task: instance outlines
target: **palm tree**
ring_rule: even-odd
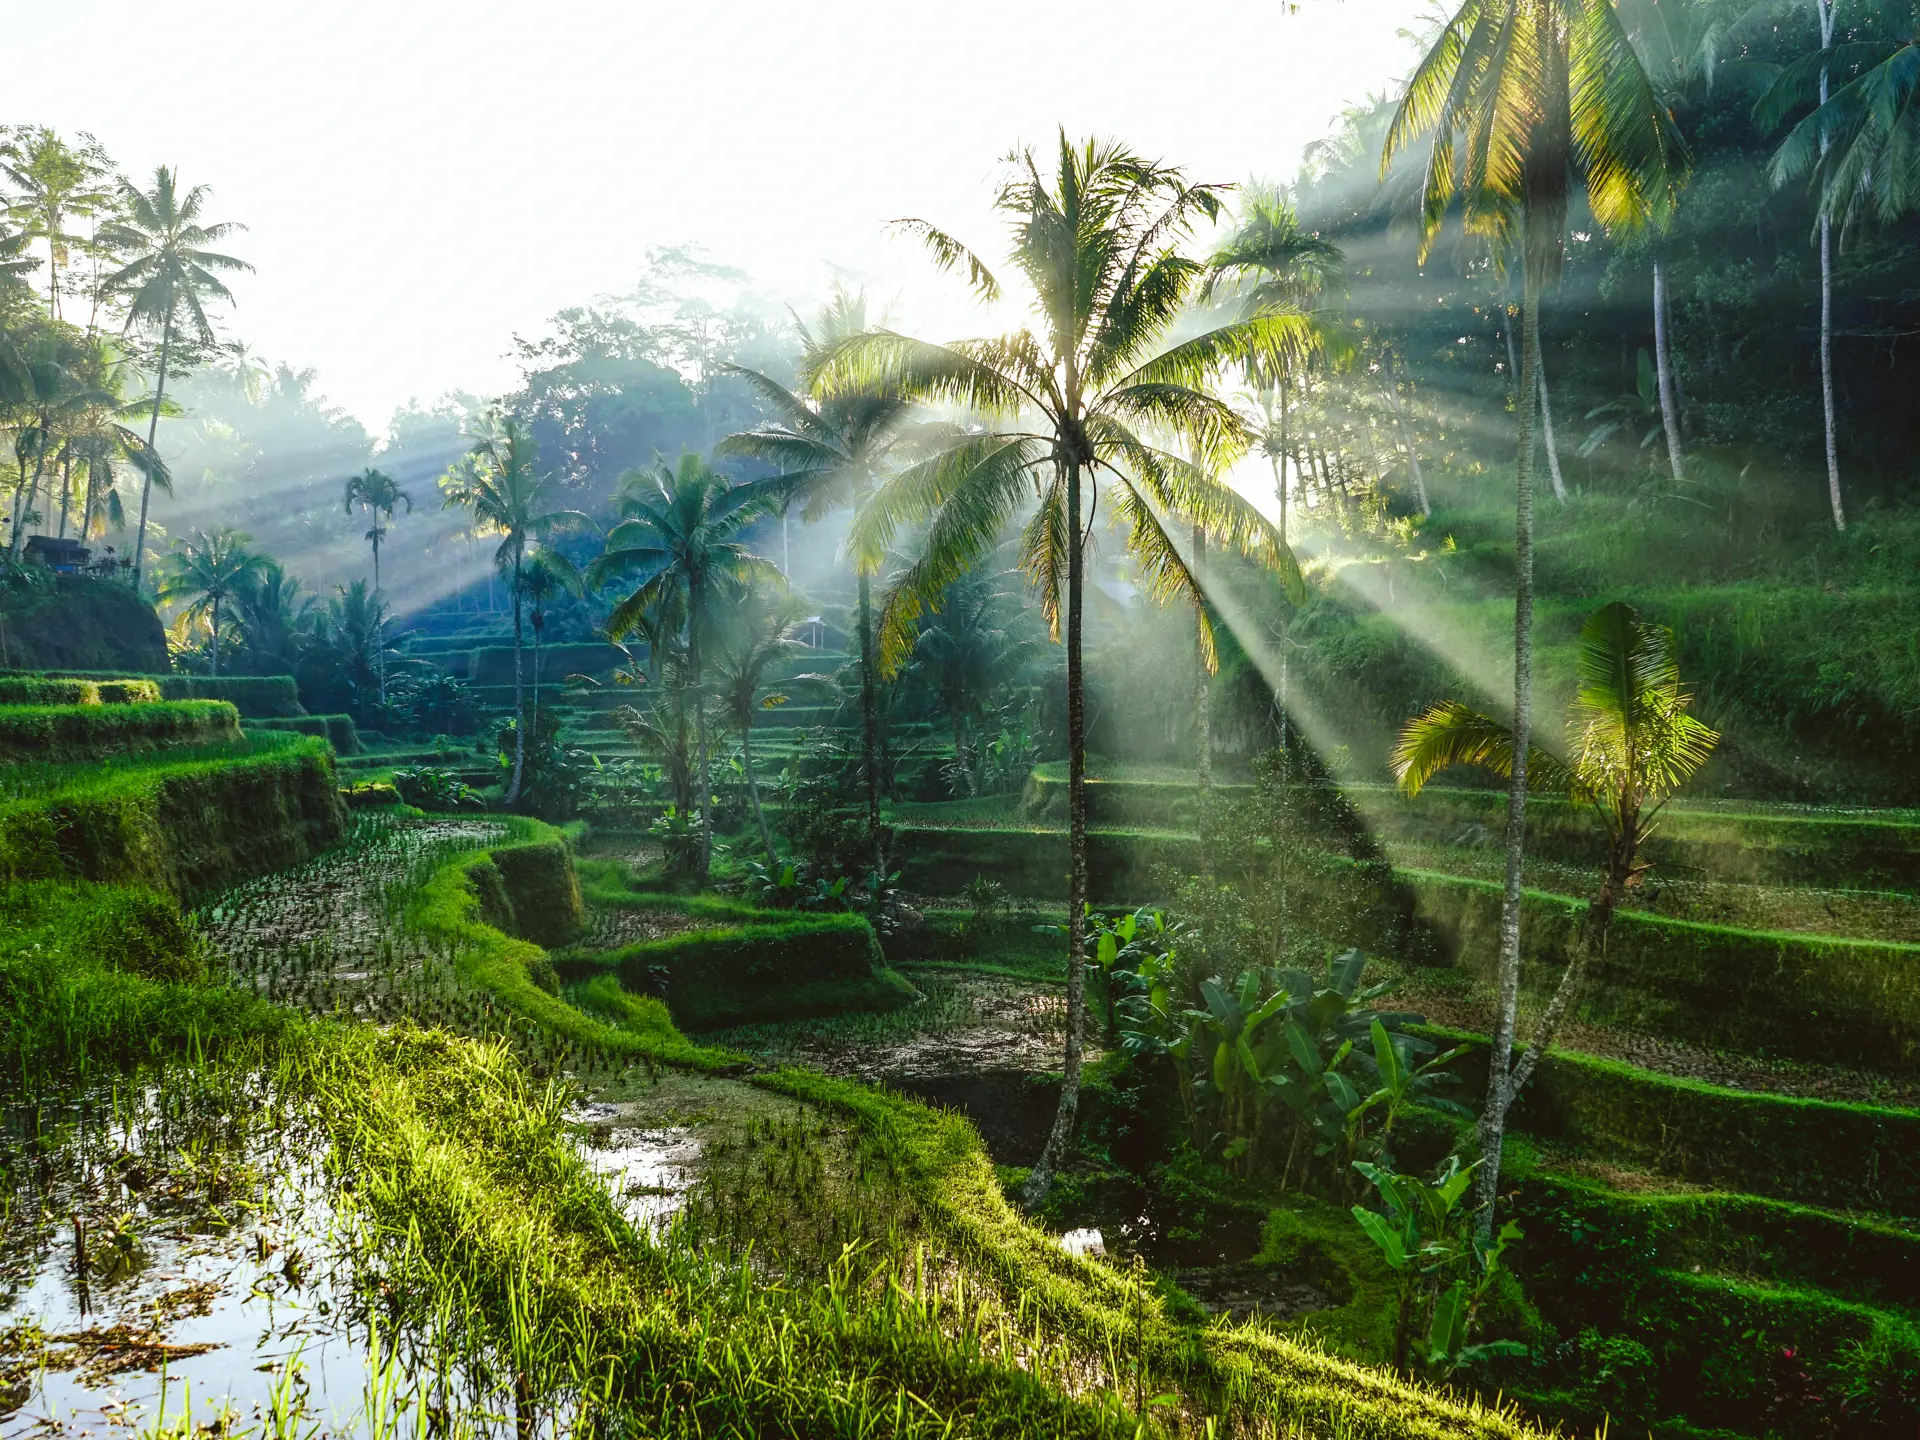
[[[524,565],[519,588],[531,606],[530,623],[533,634],[532,657],[532,708],[537,716],[540,706],[540,685],[541,679],[540,648],[544,635],[548,606],[563,593],[578,593],[581,587],[580,576],[570,561],[559,551],[543,547],[530,555]]]
[[[367,467],[361,474],[348,477],[344,489],[344,508],[349,514],[357,503],[364,508],[370,520],[370,529],[365,536],[371,543],[373,571],[373,588],[377,595],[381,589],[379,570],[380,543],[387,529],[382,520],[391,522],[399,505],[404,504],[410,514],[413,507],[410,497],[393,478],[373,467]],[[385,671],[382,663],[378,678],[379,697],[383,705],[386,699]]]
[[[1871,93],[1883,104],[1897,99],[1899,82],[1886,86],[1897,71],[1856,92],[1845,105],[1830,108],[1830,79],[1834,66],[1860,62],[1872,51],[1869,43],[1834,47],[1837,0],[1812,0],[1819,34],[1819,48],[1784,69],[1754,109],[1755,124],[1764,132],[1773,132],[1793,111],[1811,102],[1818,108],[1786,138],[1773,160],[1772,177],[1776,186],[1816,169],[1827,182],[1817,210],[1816,228],[1820,265],[1819,350],[1829,502],[1837,531],[1846,526],[1838,467],[1836,420],[1831,361],[1832,321],[1832,221],[1837,206],[1843,217],[1859,187],[1873,188],[1870,162],[1851,172],[1855,187],[1832,185],[1837,168],[1830,163],[1836,122],[1866,110],[1860,103]],[[1898,133],[1897,108],[1878,111],[1888,137]],[[1895,176],[1909,168],[1904,156],[1893,154]],[[1873,147],[1855,158],[1867,163]],[[1896,177],[1890,182],[1896,186],[1907,183]]]
[[[268,558],[249,549],[252,537],[231,527],[222,527],[210,533],[197,532],[176,544],[167,559],[157,592],[162,601],[186,601],[180,620],[190,623],[205,616],[210,624],[210,674],[218,676],[222,609],[263,576]]]
[[[48,313],[55,321],[62,318],[60,274],[75,249],[86,247],[85,237],[69,229],[71,222],[95,216],[112,204],[111,166],[99,145],[83,134],[80,148],[69,144],[47,126],[25,127],[16,138],[0,148],[0,170],[17,188],[6,207],[9,216],[19,223],[25,239],[45,241],[48,251]]]
[[[1159,348],[1204,277],[1205,265],[1177,248],[1195,221],[1220,214],[1219,187],[1189,184],[1178,170],[1142,160],[1115,143],[1090,140],[1077,147],[1061,132],[1053,179],[1043,178],[1032,151],[1021,154],[996,200],[1012,227],[1012,261],[1034,291],[1038,329],[938,346],[881,329],[840,342],[819,369],[822,383],[870,388],[968,408],[981,423],[888,480],[855,522],[854,551],[877,562],[905,524],[927,525],[919,552],[884,601],[876,638],[881,672],[894,673],[911,655],[918,617],[992,548],[1029,498],[1038,500],[1020,539],[1021,560],[1054,636],[1065,641],[1069,780],[1068,1017],[1064,1081],[1054,1125],[1025,1192],[1029,1206],[1043,1200],[1074,1133],[1081,1077],[1085,912],[1087,894],[1085,708],[1082,626],[1088,502],[1100,484],[1156,599],[1195,595],[1195,580],[1163,518],[1175,515],[1283,570],[1298,594],[1299,574],[1273,526],[1235,492],[1139,435],[1142,426],[1172,434],[1219,463],[1249,441],[1244,424],[1231,407],[1201,387],[1220,369],[1258,363],[1276,367],[1305,348],[1308,323],[1297,314],[1262,313]],[[982,298],[998,299],[1001,285],[973,251],[923,220],[901,224],[922,238],[941,267],[964,272]]]
[[[1028,657],[1031,642],[1006,620],[1007,594],[998,588],[995,579],[975,571],[957,579],[919,631],[907,671],[918,680],[949,719],[958,771],[970,797],[979,794],[978,764],[971,738],[973,721],[991,712],[993,696],[1017,673]]]
[[[1689,711],[1692,698],[1681,682],[1673,631],[1643,622],[1630,606],[1617,602],[1592,613],[1583,626],[1578,666],[1579,686],[1567,723],[1568,764],[1542,751],[1532,755],[1533,789],[1558,792],[1594,808],[1608,839],[1601,884],[1584,917],[1581,932],[1533,1042],[1510,1079],[1509,1101],[1518,1093],[1552,1043],[1591,956],[1602,953],[1614,910],[1649,868],[1638,857],[1665,804],[1705,763],[1720,737]],[[1410,797],[1448,766],[1467,763],[1509,776],[1518,751],[1513,731],[1457,702],[1443,702],[1405,726],[1392,759],[1397,780]]]
[[[363,723],[370,718],[364,697],[378,686],[378,677],[390,668],[398,668],[408,662],[389,648],[384,629],[390,616],[382,598],[362,579],[338,587],[323,611],[314,617],[314,642],[310,648],[311,657],[326,668],[328,687],[344,684],[354,697],[351,707]]]
[[[525,426],[515,416],[490,415],[472,448],[442,476],[443,507],[462,507],[472,515],[471,534],[501,536],[493,558],[497,568],[506,573],[512,604],[515,663],[515,758],[504,803],[510,807],[518,803],[524,775],[527,720],[524,657],[524,573],[531,545],[561,529],[587,522],[584,514],[555,506],[560,481],[551,473],[538,468],[535,442]]]
[[[778,467],[773,483],[783,494],[783,507],[801,503],[803,520],[817,521],[835,504],[862,508],[888,473],[914,404],[896,389],[825,382],[820,369],[841,343],[868,330],[865,298],[838,292],[811,329],[801,324],[801,376],[814,382],[812,395],[802,399],[760,372],[738,367],[728,367],[748,382],[775,418],[757,428],[723,438],[715,448],[716,456],[749,458]],[[871,585],[875,565],[856,555],[863,764],[867,806],[867,843],[874,856],[876,888],[882,879],[880,710],[874,657]]]
[[[296,674],[308,639],[312,636],[318,619],[314,598],[301,594],[302,585],[275,560],[265,557],[255,576],[238,590],[233,603],[250,671],[261,674]]]
[[[1499,253],[1518,253],[1522,263],[1524,336],[1517,393],[1516,546],[1513,736],[1499,965],[1500,1003],[1481,1130],[1483,1161],[1477,1174],[1483,1235],[1490,1235],[1507,1111],[1511,1101],[1511,1057],[1519,978],[1521,904],[1532,686],[1533,480],[1541,292],[1559,276],[1565,256],[1567,202],[1577,178],[1596,220],[1610,232],[1632,231],[1649,223],[1684,175],[1685,163],[1671,119],[1661,106],[1610,0],[1465,0],[1440,31],[1410,80],[1383,144],[1383,174],[1400,151],[1431,135],[1423,177],[1421,254],[1424,258],[1455,198],[1462,200],[1467,225],[1490,235]]]
[[[413,508],[410,496],[394,479],[376,468],[368,467],[361,473],[347,478],[344,489],[344,508],[349,514],[356,504],[363,506],[372,526],[365,536],[371,544],[373,571],[373,588],[377,593],[382,589],[379,572],[380,546],[388,525],[394,518],[398,507],[404,504],[409,514]]]
[[[1241,206],[1241,222],[1233,233],[1212,255],[1200,295],[1203,301],[1222,295],[1238,295],[1244,319],[1265,314],[1307,314],[1314,322],[1306,332],[1309,355],[1325,350],[1334,333],[1312,311],[1313,302],[1337,278],[1344,258],[1338,247],[1302,229],[1288,196],[1276,187],[1250,187]],[[1278,533],[1286,543],[1290,495],[1285,465],[1291,442],[1288,402],[1293,354],[1282,354],[1277,370],[1252,366],[1247,380],[1255,389],[1263,423],[1256,432],[1256,444],[1272,466],[1280,511]]]
[[[233,300],[231,294],[216,272],[233,273],[252,269],[246,262],[205,248],[246,227],[233,222],[202,224],[200,213],[210,191],[202,185],[180,195],[176,169],[157,167],[151,191],[142,191],[124,181],[120,190],[125,214],[100,230],[99,243],[129,261],[102,281],[105,291],[128,297],[127,328],[137,326],[160,334],[155,388],[146,447],[153,452],[176,335],[184,329],[200,346],[211,346],[216,338],[205,307],[208,300]],[[137,588],[141,578],[153,471],[144,476],[133,564],[133,581]]]
[[[722,582],[758,577],[769,583],[782,579],[776,566],[751,554],[736,537],[746,526],[775,509],[779,487],[770,481],[732,483],[696,454],[686,454],[675,467],[661,461],[652,471],[637,471],[623,477],[615,504],[623,518],[607,536],[605,550],[589,569],[588,582],[596,588],[617,575],[640,571],[640,582],[614,607],[605,628],[610,639],[617,641],[637,628],[642,617],[665,608],[682,620],[685,629],[686,687],[696,698],[703,693],[702,650],[713,641],[723,599]],[[695,701],[698,801],[701,831],[694,878],[704,883],[711,867],[712,839],[710,744],[705,705]]]
[[[107,337],[95,336],[86,343],[71,369],[78,388],[65,408],[61,423],[63,438],[61,454],[69,469],[76,463],[85,470],[79,530],[82,540],[93,537],[95,517],[104,506],[109,520],[118,525],[121,516],[114,472],[116,461],[124,461],[171,495],[172,483],[168,466],[130,423],[145,415],[149,407],[144,398],[124,398],[133,378],[133,363]]]
[[[741,736],[743,772],[759,835],[770,866],[779,862],[762,806],[751,750],[751,735],[755,712],[783,705],[789,697],[781,693],[765,693],[768,671],[777,663],[802,648],[790,635],[803,610],[785,590],[772,590],[750,580],[731,597],[732,623],[727,626],[713,663],[713,686],[725,714]]]
[[[16,475],[9,545],[9,554],[17,558],[35,512],[33,508],[49,461],[57,455],[60,418],[78,389],[71,369],[75,356],[70,334],[57,327],[33,337],[20,355],[16,383],[19,395],[20,422],[12,427]],[[31,476],[26,472],[29,461],[33,464]]]
[[[1720,68],[1720,57],[1731,36],[1726,6],[1714,0],[1694,0],[1678,5],[1657,0],[1630,0],[1621,8],[1630,32],[1662,102],[1675,112],[1710,97]],[[1684,479],[1684,457],[1678,401],[1679,391],[1673,362],[1668,278],[1663,261],[1663,238],[1674,211],[1670,206],[1659,218],[1650,247],[1653,300],[1655,379],[1670,471],[1676,483]]]
[[[1795,126],[1776,151],[1770,171],[1776,186],[1807,176],[1816,181],[1822,218],[1847,220],[1863,213],[1887,224],[1920,210],[1920,64],[1920,37],[1902,43],[1864,42],[1843,46],[1809,59],[1822,59],[1821,69],[1862,67],[1862,71]],[[1807,61],[1788,69],[1761,106],[1762,123],[1778,121],[1808,98]]]

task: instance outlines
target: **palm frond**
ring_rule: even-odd
[[[1389,761],[1397,782],[1409,796],[1417,795],[1434,775],[1455,765],[1476,765],[1508,779],[1513,774],[1514,744],[1511,729],[1457,701],[1442,701],[1404,726]],[[1539,791],[1567,793],[1574,789],[1573,778],[1563,761],[1536,746],[1529,746],[1527,766],[1529,788]]]

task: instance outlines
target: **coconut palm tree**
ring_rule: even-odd
[[[78,531],[82,540],[93,537],[96,517],[104,510],[109,523],[122,524],[114,467],[123,461],[170,495],[172,487],[170,470],[131,423],[146,415],[150,407],[144,397],[126,398],[134,379],[134,363],[105,336],[91,337],[77,357],[71,372],[78,387],[61,416],[61,457],[68,467],[80,465],[85,478]]]
[[[1776,187],[1816,169],[1828,180],[1836,173],[1830,164],[1836,123],[1875,89],[1883,103],[1894,98],[1894,91],[1874,86],[1856,93],[1846,105],[1829,110],[1832,71],[1863,62],[1871,50],[1867,44],[1834,45],[1838,0],[1812,0],[1820,45],[1781,72],[1753,110],[1756,126],[1770,134],[1795,111],[1811,103],[1818,108],[1790,134],[1775,155],[1771,174]],[[1818,354],[1821,380],[1829,504],[1837,531],[1847,528],[1837,458],[1836,416],[1832,377],[1832,224],[1838,199],[1843,218],[1852,198],[1848,187],[1828,184],[1817,209],[1816,230],[1820,269],[1820,312]],[[1889,155],[1896,173],[1908,167],[1903,155]],[[1853,172],[1857,184],[1872,172],[1870,163]],[[1898,109],[1879,112],[1890,121]],[[1865,163],[1868,153],[1856,157]]]
[[[541,675],[540,652],[549,606],[562,595],[581,592],[581,578],[576,569],[563,553],[544,546],[527,557],[520,580],[520,590],[531,607],[529,619],[533,637],[531,664],[532,670],[532,710],[539,712]]]
[[[1901,42],[1862,42],[1836,47],[1789,67],[1761,106],[1760,119],[1776,123],[1812,97],[1811,61],[1823,72],[1836,68],[1860,72],[1798,123],[1777,148],[1770,171],[1777,186],[1805,177],[1816,181],[1822,218],[1846,220],[1864,215],[1888,224],[1920,210],[1920,63],[1920,37]]]
[[[949,718],[958,775],[969,797],[979,794],[979,762],[972,739],[972,727],[978,718],[992,713],[993,698],[1020,673],[1030,657],[1032,642],[1011,619],[1008,609],[1010,597],[997,583],[1001,577],[971,572],[957,580],[919,630],[913,654],[906,668]]]
[[[410,497],[393,478],[373,467],[368,467],[358,475],[347,477],[344,488],[344,510],[350,514],[356,503],[363,507],[370,521],[370,528],[366,535],[371,544],[374,592],[378,594],[381,589],[379,570],[380,545],[388,527],[381,522],[391,522],[399,505],[404,504],[409,514],[413,507]],[[382,663],[378,677],[378,692],[382,705],[386,699],[385,669]]]
[[[471,449],[440,480],[444,507],[460,507],[470,512],[472,534],[501,537],[493,557],[496,567],[506,573],[512,605],[515,664],[515,756],[504,803],[510,807],[518,803],[525,770],[526,701],[524,655],[525,632],[523,579],[531,545],[559,531],[588,522],[580,512],[556,506],[560,480],[538,466],[535,442],[526,427],[514,416],[495,414],[488,417]]]
[[[180,619],[189,623],[205,617],[210,626],[209,660],[210,674],[218,676],[223,608],[263,576],[269,560],[248,548],[253,537],[230,527],[222,527],[210,533],[198,532],[178,542],[166,558],[158,589],[159,599],[169,602],[185,601]]]
[[[1242,200],[1240,225],[1211,256],[1200,296],[1203,301],[1229,296],[1239,299],[1241,316],[1249,318],[1265,313],[1307,315],[1313,323],[1306,333],[1308,358],[1325,350],[1334,333],[1314,311],[1315,302],[1339,274],[1344,257],[1338,247],[1303,229],[1287,194],[1275,187],[1250,187]],[[1282,541],[1286,541],[1290,495],[1285,466],[1291,443],[1289,405],[1291,355],[1270,373],[1255,365],[1246,378],[1256,395],[1262,421],[1255,433],[1255,443],[1272,467],[1280,511],[1278,526]]]
[[[622,519],[608,534],[605,549],[588,570],[588,583],[596,589],[617,576],[639,572],[638,584],[614,606],[605,628],[609,638],[617,642],[638,627],[642,616],[665,609],[683,621],[686,659],[685,684],[696,698],[697,796],[701,827],[694,877],[703,883],[710,870],[712,853],[711,754],[705,704],[697,703],[704,683],[703,653],[712,647],[725,598],[723,583],[758,578],[769,584],[784,581],[776,566],[751,554],[737,538],[746,526],[777,508],[780,487],[771,481],[735,483],[718,473],[700,455],[686,454],[676,466],[661,462],[652,470],[632,472],[622,479],[615,502]]]
[[[159,332],[160,340],[146,449],[153,452],[175,343],[182,335],[204,347],[216,341],[206,307],[209,300],[233,300],[219,274],[252,270],[246,262],[206,248],[245,228],[235,222],[203,223],[201,216],[209,191],[203,184],[181,195],[176,168],[157,167],[150,191],[122,182],[123,213],[100,231],[98,243],[127,261],[101,282],[106,292],[127,298],[126,326]],[[141,578],[153,471],[144,474],[133,564],[133,580],[137,587]]]
[[[1203,387],[1215,373],[1304,353],[1309,325],[1297,314],[1268,313],[1234,320],[1162,349],[1205,274],[1205,263],[1178,248],[1194,223],[1221,213],[1220,191],[1106,141],[1072,144],[1062,131],[1051,179],[1031,151],[1020,154],[996,201],[1012,230],[1011,261],[1033,291],[1037,328],[938,346],[882,329],[848,338],[822,359],[818,383],[873,388],[965,408],[978,423],[888,480],[855,522],[854,552],[876,563],[907,525],[925,525],[924,539],[884,601],[876,638],[881,673],[894,673],[911,655],[919,616],[994,547],[1021,509],[1034,504],[1020,537],[1021,560],[1054,636],[1066,643],[1069,792],[1068,1015],[1064,1081],[1057,1115],[1024,1197],[1031,1206],[1043,1199],[1075,1129],[1081,1076],[1085,909],[1087,893],[1085,707],[1082,624],[1089,503],[1100,486],[1156,599],[1190,598],[1198,587],[1166,520],[1175,516],[1281,569],[1299,594],[1299,573],[1273,526],[1231,489],[1142,436],[1147,430],[1176,436],[1218,464],[1248,443],[1247,427],[1232,408]],[[940,266],[963,273],[983,299],[998,299],[1001,284],[975,252],[923,220],[902,226],[923,240]]]
[[[86,247],[86,237],[70,228],[73,222],[97,216],[113,203],[112,167],[100,145],[84,134],[77,148],[46,126],[24,127],[0,151],[0,172],[16,187],[6,206],[7,215],[17,223],[25,239],[44,241],[48,252],[48,314],[57,321],[62,317],[60,277],[75,250]]]
[[[238,590],[233,603],[249,670],[261,674],[295,674],[319,618],[315,598],[303,594],[301,583],[272,558],[265,558],[254,577]]]
[[[804,521],[816,521],[836,504],[862,508],[890,471],[914,404],[896,389],[824,381],[820,369],[839,344],[868,330],[865,298],[838,291],[812,328],[801,324],[802,353],[798,372],[812,382],[812,393],[802,398],[758,371],[728,367],[747,382],[774,417],[754,429],[725,437],[715,448],[716,456],[748,458],[775,466],[783,508],[800,503]],[[884,872],[880,817],[882,772],[878,680],[875,671],[871,584],[876,565],[856,555],[859,664],[868,843],[874,857],[876,891]]]
[[[1600,886],[1586,913],[1580,933],[1536,1036],[1509,1081],[1509,1101],[1520,1091],[1551,1044],[1591,957],[1603,951],[1614,910],[1649,868],[1639,857],[1664,805],[1705,763],[1720,737],[1690,712],[1691,696],[1682,683],[1672,630],[1644,622],[1630,606],[1616,602],[1593,613],[1583,625],[1578,666],[1579,686],[1566,724],[1569,761],[1536,750],[1531,760],[1533,790],[1557,792],[1594,808],[1608,842]],[[1518,753],[1513,730],[1456,702],[1442,702],[1405,726],[1393,756],[1394,775],[1411,797],[1443,769],[1465,763],[1510,776]]]
[[[71,333],[60,326],[34,335],[21,350],[15,379],[17,422],[11,427],[16,473],[8,554],[17,559],[35,513],[34,506],[48,465],[59,453],[59,423],[79,388],[71,369],[77,356]]]
[[[779,864],[762,805],[750,747],[755,714],[787,703],[787,694],[767,691],[768,671],[777,663],[804,648],[791,635],[804,610],[788,592],[764,585],[755,578],[736,588],[727,607],[731,615],[713,661],[713,689],[727,718],[741,736],[743,772],[756,824],[769,865]]]
[[[1382,170],[1424,137],[1430,139],[1422,181],[1420,254],[1425,256],[1455,200],[1461,201],[1466,223],[1521,260],[1523,325],[1517,405],[1513,750],[1506,829],[1506,866],[1499,959],[1500,1003],[1481,1130],[1483,1161],[1477,1174],[1483,1234],[1490,1235],[1510,1091],[1513,1030],[1519,983],[1521,878],[1524,849],[1532,674],[1534,423],[1538,397],[1539,311],[1542,291],[1559,277],[1565,255],[1567,206],[1575,184],[1582,188],[1595,219],[1611,233],[1641,229],[1668,203],[1687,166],[1672,121],[1657,97],[1610,0],[1464,0],[1439,32],[1411,78],[1383,143]]]

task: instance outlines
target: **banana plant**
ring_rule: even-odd
[[[1472,1112],[1465,1106],[1434,1093],[1440,1086],[1458,1083],[1459,1077],[1443,1068],[1468,1051],[1469,1046],[1459,1046],[1415,1065],[1412,1057],[1438,1048],[1415,1036],[1391,1034],[1377,1016],[1371,1021],[1370,1032],[1375,1065],[1379,1078],[1379,1087],[1347,1111],[1345,1141],[1348,1157],[1356,1156],[1362,1144],[1372,1139],[1380,1162],[1391,1165],[1393,1157],[1388,1149],[1395,1121],[1407,1105],[1415,1103],[1463,1118],[1471,1118]],[[1370,1137],[1366,1134],[1367,1119],[1377,1113],[1380,1117],[1379,1129]]]
[[[1461,1206],[1480,1162],[1462,1165],[1457,1155],[1450,1155],[1431,1181],[1359,1160],[1353,1166],[1377,1189],[1387,1209],[1385,1214],[1354,1204],[1352,1213],[1396,1277],[1398,1294],[1393,1363],[1398,1370],[1410,1370],[1416,1321],[1424,1318],[1425,1332],[1418,1349],[1418,1365],[1432,1378],[1443,1379],[1466,1366],[1494,1356],[1527,1354],[1525,1346],[1507,1340],[1468,1344],[1478,1308],[1496,1278],[1505,1249],[1523,1234],[1511,1220],[1485,1243],[1475,1236],[1473,1208]]]
[[[1187,1012],[1198,1025],[1196,1036],[1204,1056],[1204,1069],[1197,1067],[1218,1112],[1218,1130],[1224,1141],[1220,1158],[1245,1170],[1251,1167],[1264,1101],[1262,1083],[1273,1068],[1264,1055],[1269,1037],[1261,1033],[1264,1027],[1287,1006],[1291,997],[1285,990],[1270,990],[1261,970],[1244,971],[1231,990],[1216,977],[1200,982],[1203,1007]]]

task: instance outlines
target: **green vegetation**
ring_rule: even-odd
[[[20,767],[19,788],[0,803],[0,873],[8,882],[73,875],[101,883],[144,885],[184,900],[259,874],[299,863],[339,840],[346,824],[327,745],[298,737],[278,737],[116,763]]]
[[[170,167],[133,183],[93,137],[0,127],[0,1430],[94,1413],[152,1440],[394,1434],[1218,1437],[1911,1437],[1920,1403],[1920,666],[1911,345],[1920,293],[1912,5],[1742,11],[1710,0],[1467,0],[1423,31],[1410,77],[1344,112],[1284,183],[1216,184],[1107,135],[1013,149],[990,194],[1010,269],[919,218],[899,224],[1008,331],[937,344],[895,330],[865,294],[836,288],[808,322],[698,246],[650,250],[635,283],[514,338],[515,381],[402,408],[381,435],[325,397],[338,377],[261,361],[225,331],[230,231]]]
[[[228,702],[198,700],[107,705],[96,703],[28,705],[0,705],[0,762],[64,763],[187,746],[206,746],[240,740],[238,711]]]

